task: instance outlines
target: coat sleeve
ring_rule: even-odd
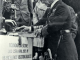
[[[67,7],[69,8],[71,15],[70,13],[71,18],[71,22],[72,24],[71,25],[71,29],[72,37],[75,39],[78,29],[77,16],[76,17],[74,9],[70,6]]]
[[[52,31],[59,31],[62,27],[63,25],[67,23],[67,21],[66,21],[69,15],[68,16],[69,13],[67,7],[62,5],[59,5],[56,9],[55,13],[52,13],[48,19],[50,22],[48,25],[47,31],[50,33],[52,33]]]

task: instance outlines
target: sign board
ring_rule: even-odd
[[[5,36],[7,35],[3,36],[5,35],[0,35],[0,42],[1,40],[0,45],[0,60],[32,60],[32,39],[30,38],[25,37],[11,36]],[[21,40],[21,44],[18,43],[20,43],[19,40]]]

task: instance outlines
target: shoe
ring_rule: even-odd
[[[34,58],[33,56],[33,60],[37,60],[38,58],[38,53],[36,51]]]

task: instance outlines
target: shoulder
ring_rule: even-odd
[[[57,7],[67,8],[67,4],[62,1],[58,1],[57,3]]]
[[[68,9],[67,3],[66,5],[63,1],[62,3],[58,4],[56,8],[56,11],[62,11],[65,12],[63,11],[69,12],[69,7]]]
[[[74,9],[70,6],[67,7],[69,8],[70,12],[75,14],[75,13]]]

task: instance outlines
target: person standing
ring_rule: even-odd
[[[47,11],[47,6],[44,4],[43,4],[41,0],[37,0],[39,1],[37,2],[34,8],[34,9],[33,13],[34,11],[33,16],[33,25],[35,25],[36,24],[36,26],[39,26],[35,23],[37,23],[41,18],[42,20],[43,15],[44,16],[46,9]],[[40,37],[36,37],[35,39],[34,37],[33,44],[34,48],[33,49],[33,56],[35,52],[35,54],[34,58],[37,58],[35,56],[38,54],[39,57],[42,53],[43,48],[44,44],[44,38]],[[40,29],[40,28],[39,27],[39,29]]]
[[[52,53],[52,58],[55,58],[55,54],[57,54],[56,60],[78,60],[77,50],[73,39],[72,37],[71,30],[71,20],[70,11],[67,5],[63,2],[61,1],[63,0],[51,0],[53,1],[49,0],[48,1],[50,4],[48,4],[49,6],[51,3],[51,8],[50,13],[49,12],[47,19],[48,19],[47,22],[48,20],[48,25],[43,28],[42,30],[42,34],[43,36],[47,36],[47,40],[46,38],[47,42],[47,48],[50,48]],[[53,12],[55,8],[55,12],[53,14]],[[47,35],[45,34],[48,33]]]

